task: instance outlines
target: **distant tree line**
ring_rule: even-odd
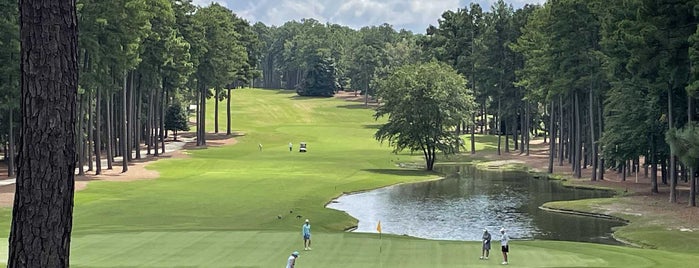
[[[262,73],[258,69],[260,43],[248,22],[235,15],[232,11],[215,3],[205,7],[197,7],[189,0],[119,0],[111,1],[77,0],[77,13],[79,28],[79,88],[76,130],[79,174],[85,174],[85,167],[99,175],[102,171],[101,160],[106,158],[108,170],[113,168],[114,157],[123,156],[122,170],[127,171],[129,160],[142,158],[141,150],[146,149],[147,154],[159,155],[164,152],[165,130],[186,130],[188,125],[182,125],[181,106],[197,105],[197,145],[206,146],[206,101],[212,97],[221,100],[229,98],[232,87],[248,84]],[[19,34],[17,1],[0,0],[0,60],[4,63],[0,68],[0,129],[9,176],[14,176],[14,156],[18,153],[15,143],[19,121],[16,115],[19,107]],[[228,115],[225,132],[231,134],[230,105],[228,101]],[[173,113],[173,124],[165,124],[168,109]],[[216,111],[214,132],[219,132],[219,119]],[[218,101],[213,109],[219,110]]]
[[[627,174],[642,170],[651,176],[651,191],[657,194],[659,181],[670,186],[670,202],[677,202],[676,186],[679,178],[690,184],[690,204],[694,206],[696,183],[693,160],[676,161],[677,152],[673,152],[667,141],[679,141],[665,135],[669,130],[681,128],[696,120],[696,92],[699,87],[699,72],[696,67],[699,61],[699,34],[697,30],[699,1],[641,0],[610,1],[594,0],[551,0],[542,5],[527,5],[517,11],[500,0],[493,5],[490,12],[485,12],[476,4],[443,14],[438,26],[429,28],[426,50],[436,58],[448,63],[469,79],[480,107],[480,119],[471,120],[471,124],[479,123],[482,133],[487,125],[499,135],[505,135],[505,151],[509,150],[508,135],[521,153],[528,153],[528,139],[540,129],[549,137],[549,173],[556,164],[570,163],[573,177],[581,178],[582,169],[591,169],[590,180],[604,180],[604,169],[615,168],[625,181]],[[693,144],[685,139],[681,146],[688,147]],[[695,152],[698,148],[687,148]],[[492,122],[486,122],[491,115]]]

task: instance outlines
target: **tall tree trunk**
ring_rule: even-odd
[[[664,185],[668,185],[667,174],[667,165],[668,159],[665,158],[664,157],[660,163],[661,165],[661,178],[662,182]]]
[[[603,119],[602,114],[603,116],[603,104],[599,97],[598,99],[598,104],[597,102],[598,112],[598,132],[601,136],[604,130]],[[598,180],[604,180],[605,168],[605,159],[599,155],[599,152],[598,154],[598,168],[597,166],[598,172]]]
[[[196,144],[197,146],[201,146],[201,126],[200,128],[201,120],[201,90],[198,90],[198,92],[196,95],[197,99],[196,116],[196,129],[197,127],[196,136],[196,140],[197,140]],[[199,85],[196,86],[199,87]]]
[[[228,87],[227,92],[227,128],[226,135],[230,135],[232,134],[231,125],[231,93],[232,89]]]
[[[151,90],[148,95],[147,104],[148,102],[147,118],[145,130],[147,134],[145,145],[146,145],[146,149],[147,155],[151,155],[152,148],[154,141],[154,132],[155,116],[154,101],[155,99],[154,94],[155,90]]]
[[[506,120],[499,120],[504,124],[504,128],[505,146],[505,152],[508,153],[510,152],[509,147],[509,134],[510,136],[509,129],[509,123],[506,122]]]
[[[525,148],[525,135],[527,135],[528,134],[526,124],[527,105],[526,101],[522,108],[523,112],[520,116],[520,125],[519,134],[518,132],[520,142],[519,146],[520,154],[524,154]]]
[[[367,74],[365,85],[365,89],[364,92],[363,92],[365,96],[364,97],[365,106],[368,107],[368,101],[369,91],[368,93],[369,87],[369,78]]]
[[[486,134],[488,125],[487,114],[487,106],[486,100],[483,100],[482,109],[482,117],[481,134],[484,135]]]
[[[134,91],[134,99],[132,99],[133,104],[133,118],[134,122],[133,127],[133,148],[135,152],[135,159],[141,159],[140,145],[141,143],[141,124],[142,102],[142,74],[138,73],[138,83]]]
[[[93,112],[92,97],[92,93],[87,93],[87,102],[88,110],[87,114],[88,118],[86,129],[87,133],[87,139],[85,142],[85,147],[86,151],[85,155],[87,159],[88,171],[93,171],[94,169],[92,154],[92,150],[93,132],[94,128],[93,127]]]
[[[9,119],[8,123],[9,127],[9,147],[6,153],[7,154],[8,164],[8,177],[14,177],[15,175],[15,150],[14,127],[13,129],[14,122],[13,113],[13,109],[11,106],[9,109]]]
[[[524,137],[525,141],[524,142],[526,146],[525,150],[526,156],[530,156],[530,139],[529,130],[532,129],[531,124],[531,110],[530,112],[531,103],[527,102],[525,117],[525,119],[526,131],[523,130]]]
[[[696,207],[696,179],[694,175],[695,170],[694,167],[690,167],[689,170],[690,187],[689,200],[689,205],[693,207]]]
[[[157,87],[154,91],[154,102],[153,104],[155,112],[154,113],[154,129],[153,134],[154,152],[154,156],[157,156],[156,157],[160,155],[159,149],[160,127],[156,124],[158,124],[159,112],[160,102],[156,100],[158,100],[160,95],[162,94],[158,88]]]
[[[476,153],[475,144],[475,136],[476,122],[476,117],[475,113],[473,114],[472,115],[472,125],[470,130],[471,144],[471,153],[472,155]]]
[[[677,201],[676,184],[677,186],[676,162],[676,158],[673,151],[670,147],[670,153],[669,170],[670,190],[670,194],[669,201],[672,203],[676,203]],[[672,129],[674,124],[673,120],[672,105],[672,90],[671,85],[668,91],[668,129]]]
[[[651,150],[650,154],[651,176],[651,192],[654,193],[659,193],[658,189],[657,174],[657,156],[656,149],[655,140],[654,136],[651,136]]]
[[[519,145],[518,134],[519,136],[518,130],[519,126],[518,125],[518,117],[516,113],[513,115],[512,122],[513,123],[510,129],[511,129],[512,134],[513,146],[513,150],[515,151],[519,149]]]
[[[121,91],[113,94],[112,99],[112,126],[114,138],[112,142],[113,144],[112,149],[113,147],[114,158],[111,159],[114,164],[116,157],[120,157],[122,152],[122,143],[123,139],[121,138],[123,121],[121,113],[121,105],[123,92],[122,94]]]
[[[133,126],[135,121],[134,116],[133,108],[134,96],[133,92],[134,90],[134,71],[129,71],[128,76],[127,98],[124,104],[127,110],[125,120],[127,128],[127,132],[125,137],[126,147],[127,149],[122,157],[126,158],[129,162],[133,160],[132,150],[134,137]]]
[[[689,168],[688,177],[690,181],[690,187],[689,202],[690,206],[695,207],[696,205],[696,189],[697,191],[696,183],[696,179],[694,175],[695,173],[695,167],[693,166],[687,165]],[[689,125],[692,122],[693,118],[693,105],[692,98],[691,96],[687,96],[687,102],[688,122]]]
[[[596,182],[597,178],[597,169],[598,165],[596,159],[597,161],[597,146],[595,138],[594,112],[593,102],[594,104],[593,92],[590,88],[589,97],[589,115],[590,125],[589,123],[590,128],[591,156],[590,160],[592,165],[591,180]]]
[[[84,98],[85,100],[84,94],[79,95],[78,107],[77,126],[78,126],[76,135],[77,149],[77,155],[78,175],[81,176],[85,175],[84,164],[84,152],[83,129],[84,129],[83,125],[84,119],[83,121],[84,115]]]
[[[122,115],[120,119],[122,124],[121,126],[122,132],[120,136],[120,140],[122,161],[122,173],[127,172],[128,170],[128,159],[127,155],[129,155],[129,149],[127,139],[128,141],[127,111],[127,94],[128,76],[126,71],[124,71],[123,78],[123,82],[122,101],[121,105]]]
[[[206,103],[207,87],[204,85],[200,85],[200,92],[201,90],[200,99],[200,107],[201,105],[200,112],[200,120],[199,125],[200,133],[201,137],[200,146],[206,146],[206,125],[205,121],[206,115]]]
[[[556,133],[554,124],[555,110],[555,101],[551,100],[551,108],[549,118],[549,131],[551,131],[550,138],[549,149],[549,153],[548,174],[552,174],[554,170],[553,164],[554,166],[554,156],[556,145]]]
[[[214,133],[219,133],[219,99],[220,91],[219,87],[216,87],[215,89],[214,104],[215,102],[214,124],[215,126]]]
[[[564,156],[564,151],[563,153],[564,145],[563,147],[564,143],[563,141],[564,137],[563,126],[563,104],[562,95],[559,95],[559,107],[558,105],[559,111],[559,122],[558,126],[559,130],[558,137],[559,137],[558,158],[558,166],[563,166]]]
[[[164,120],[166,105],[166,98],[165,98],[168,93],[168,89],[165,82],[167,80],[163,79],[162,92],[160,96],[159,107],[158,118],[159,124],[158,131],[159,140],[160,144],[161,154],[163,154],[166,152],[165,147],[165,129]],[[158,140],[155,141],[158,142]]]
[[[101,146],[102,148],[101,138],[101,93],[98,86],[96,89],[95,125],[94,145],[95,159],[95,163],[96,167],[95,174],[99,176],[102,172],[101,159]]]
[[[16,187],[9,243],[8,267],[69,267],[73,204],[76,148],[75,139],[76,101],[78,89],[78,50],[77,21],[75,1],[29,0],[19,0],[21,56],[20,66],[21,72],[21,109],[22,118]]]
[[[112,133],[112,124],[113,118],[112,114],[113,110],[112,99],[113,94],[109,93],[107,97],[106,110],[106,121],[105,125],[106,129],[106,147],[107,169],[112,170],[113,168],[112,163],[113,165],[113,141],[114,139]]]
[[[581,127],[580,112],[580,106],[579,102],[578,93],[574,93],[575,103],[575,158],[574,162],[575,172],[575,178],[581,178],[581,172],[580,161],[582,157]]]
[[[498,97],[498,107],[496,123],[496,130],[498,137],[498,151],[497,149],[498,155],[501,155],[501,127],[500,125],[502,120],[501,119],[501,101],[499,95]]]

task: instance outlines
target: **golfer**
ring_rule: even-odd
[[[486,228],[485,230],[484,228],[484,232],[482,236],[482,243],[483,241],[482,250],[482,254],[480,257],[481,260],[486,259],[484,260],[488,260],[489,256],[489,252],[491,247],[491,235]]]
[[[507,229],[503,228],[500,230],[501,234],[501,248],[504,261],[502,263],[503,265],[507,265],[508,263],[508,258],[509,248],[508,243],[510,239],[506,232],[506,230]]]
[[[294,251],[288,259],[287,263],[286,268],[294,268],[295,266],[295,261],[298,257],[300,252]]]
[[[290,141],[289,143],[288,145],[289,149],[290,153],[293,149],[293,145]]]
[[[311,250],[311,228],[310,224],[309,219],[306,219],[304,224],[302,227],[302,233],[304,241],[304,249],[307,250]]]

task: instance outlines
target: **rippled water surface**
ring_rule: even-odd
[[[492,230],[494,240],[500,239],[496,232],[504,226],[512,238],[521,239],[538,239],[561,240],[618,244],[611,236],[611,227],[623,225],[620,222],[589,217],[568,215],[540,210],[539,206],[547,202],[557,200],[568,200],[611,196],[610,192],[564,188],[558,182],[532,178],[525,173],[515,172],[480,171],[466,166],[439,167],[441,173],[448,174],[445,179],[427,182],[392,186],[366,192],[342,196],[328,205],[329,208],[345,211],[359,220],[357,232],[376,232],[376,224],[380,219],[383,232],[432,239],[480,241],[483,227]]]

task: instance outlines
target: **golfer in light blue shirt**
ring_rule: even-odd
[[[304,224],[302,227],[302,233],[304,241],[304,250],[311,250],[311,227],[309,221],[309,219],[306,219]]]

